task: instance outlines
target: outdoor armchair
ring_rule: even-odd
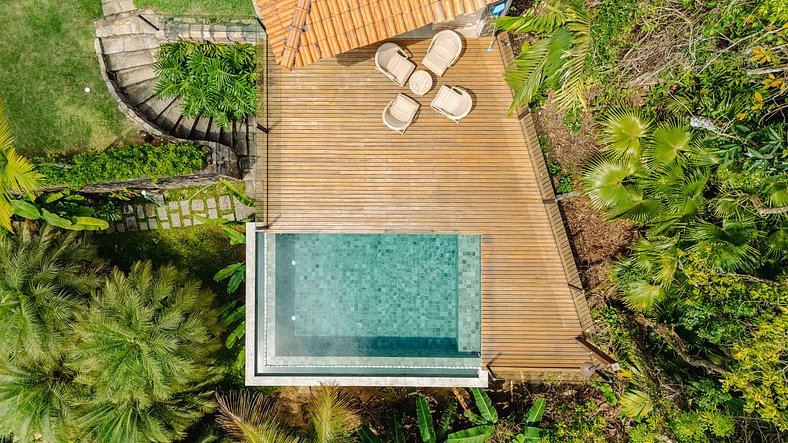
[[[384,123],[389,128],[403,135],[405,131],[413,121],[418,113],[420,105],[415,101],[404,94],[400,93],[385,108],[382,115]]]
[[[400,86],[404,86],[416,66],[409,58],[408,54],[400,47],[393,43],[385,43],[377,49],[375,56],[376,69],[383,73]]]
[[[440,113],[444,115],[457,123],[470,112],[473,104],[473,100],[469,93],[463,89],[456,87],[449,87],[443,84],[431,103],[431,107]]]
[[[422,63],[439,77],[443,75],[449,67],[455,63],[460,56],[463,46],[461,37],[457,32],[450,30],[443,30],[434,35]]]

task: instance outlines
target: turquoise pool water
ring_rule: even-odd
[[[364,373],[393,372],[398,374],[433,368],[438,372],[479,368],[481,346],[480,321],[480,237],[471,235],[385,234],[258,234],[258,269],[264,268],[263,285],[258,284],[258,315],[264,311],[265,328],[258,327],[258,342],[265,354],[257,371],[294,372]],[[260,288],[264,299],[260,307]]]

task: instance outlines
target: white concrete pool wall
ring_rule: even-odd
[[[263,231],[263,225],[259,223],[246,223],[246,294],[245,301],[246,305],[245,364],[245,385],[250,386],[315,386],[324,385],[347,386],[401,386],[424,387],[488,387],[488,372],[482,368],[478,368],[477,377],[426,377],[410,376],[406,377],[368,376],[308,376],[286,375],[258,375],[256,368],[258,363],[257,340],[258,319],[265,319],[266,312],[257,312],[257,248],[256,234]],[[260,307],[265,311],[265,303]]]

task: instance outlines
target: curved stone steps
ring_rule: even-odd
[[[154,90],[157,80],[154,66],[159,46],[169,41],[164,32],[156,26],[162,24],[159,17],[146,12],[143,20],[139,10],[129,7],[130,0],[103,0],[105,18],[94,23],[97,37],[96,48],[108,81],[108,85],[121,103],[120,107],[147,131],[159,136],[166,136],[178,139],[217,143],[222,151],[232,151],[236,156],[255,156],[255,142],[256,121],[253,115],[243,121],[234,122],[226,129],[220,127],[210,118],[191,118],[181,114],[181,98],[160,99],[155,97]],[[120,11],[111,15],[107,11]]]

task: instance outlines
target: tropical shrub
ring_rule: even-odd
[[[498,28],[515,34],[530,33],[542,37],[532,43],[524,43],[521,52],[513,61],[505,76],[507,82],[514,91],[514,98],[509,109],[510,115],[519,108],[529,105],[542,84],[556,91],[554,99],[559,108],[568,109],[585,108],[585,83],[586,57],[590,43],[590,29],[588,12],[580,0],[549,0],[539,4],[519,17],[501,17],[495,21]]]
[[[185,437],[186,428],[216,407],[211,388],[222,373],[215,357],[221,346],[217,311],[212,307],[214,295],[170,265],[154,270],[149,263],[135,263],[128,275],[115,268],[107,279],[102,279],[103,263],[96,258],[96,248],[83,234],[58,230],[51,226],[22,223],[13,235],[0,236],[0,397],[0,435],[13,434],[18,440],[50,442],[73,441],[117,441],[132,442],[171,441]]]
[[[155,85],[155,93],[158,98],[166,99],[180,96],[183,101],[182,113],[187,116],[212,118],[213,122],[226,129],[232,121],[240,120],[256,111],[256,52],[254,46],[246,44],[227,45],[207,43],[179,42],[161,45],[155,67],[159,82]]]
[[[160,146],[155,146],[150,144],[132,145],[75,155],[66,165],[61,164],[64,160],[53,157],[36,158],[36,169],[46,177],[44,181],[47,185],[56,186],[60,185],[76,188],[93,183],[111,181],[119,181],[138,178],[155,178],[188,174],[201,170],[204,166],[206,152],[198,146],[189,143],[185,144],[168,143]]]
[[[10,357],[24,357],[39,361],[57,359],[69,343],[70,324],[74,319],[75,314],[85,308],[88,294],[99,287],[99,273],[104,265],[97,258],[96,249],[92,242],[75,232],[65,233],[49,225],[38,227],[34,224],[22,223],[15,230],[13,235],[0,235],[0,351]]]
[[[32,199],[40,186],[40,182],[43,177],[35,171],[34,166],[26,159],[17,153],[14,147],[10,129],[3,115],[3,109],[0,103],[0,227],[12,231],[11,220],[11,202],[17,194],[22,194]]]
[[[360,423],[356,412],[349,404],[346,396],[335,387],[325,386],[315,391],[307,406],[309,421],[309,428],[303,436],[294,435],[273,402],[259,393],[244,392],[225,395],[217,395],[220,415],[218,421],[222,427],[235,441],[243,443],[273,442],[280,443],[348,443],[356,440],[354,434]]]
[[[49,225],[38,227],[30,222],[18,225],[13,235],[0,235],[0,434],[12,434],[17,438],[33,440],[37,434],[41,441],[52,442],[67,441],[75,435],[76,386],[72,383],[75,373],[64,366],[72,341],[71,326],[76,314],[86,308],[88,294],[99,287],[102,262],[97,259],[95,246],[79,233],[61,231]]]
[[[127,276],[116,267],[104,283],[101,291],[93,294],[88,311],[79,313],[73,329],[76,342],[70,355],[69,367],[79,374],[75,381],[86,388],[87,395],[81,402],[81,420],[97,441],[169,441],[185,437],[185,428],[216,407],[212,391],[205,387],[218,380],[222,370],[215,363],[215,355],[220,348],[218,314],[212,305],[214,296],[198,282],[170,265],[154,270],[150,262],[139,262],[133,265]]]

